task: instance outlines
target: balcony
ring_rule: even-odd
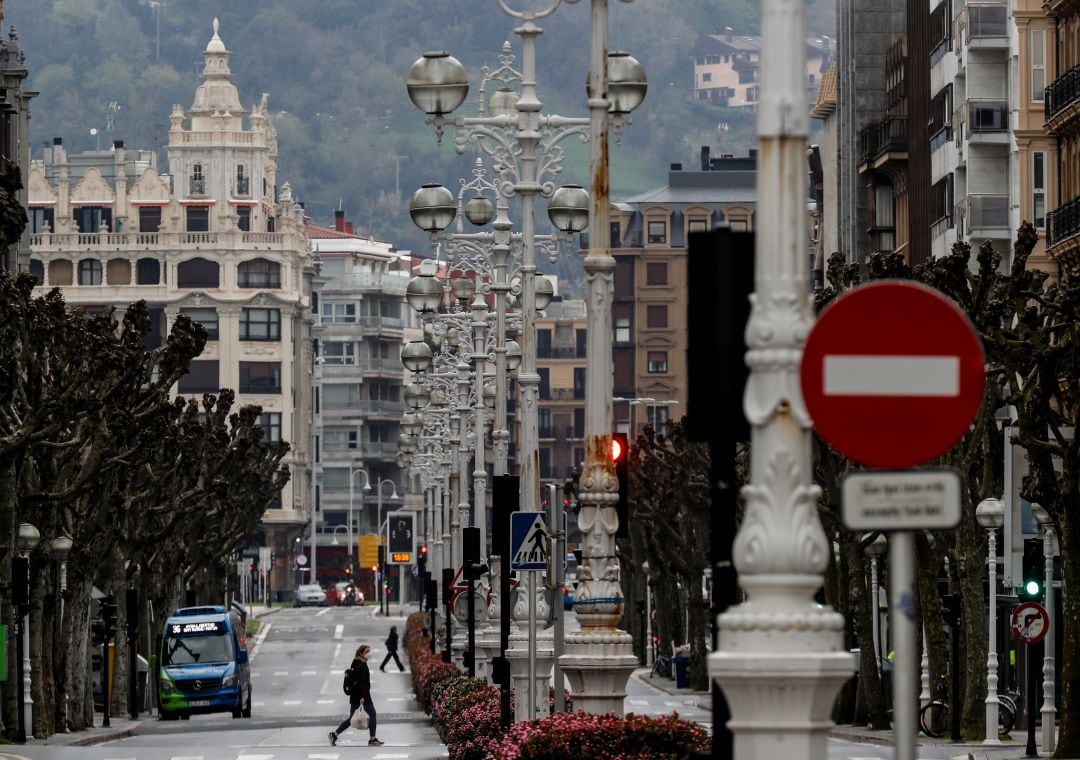
[[[908,146],[907,127],[907,118],[903,116],[888,116],[878,121],[872,122],[860,131],[861,165],[860,172],[873,168],[879,168],[891,159],[905,160]]]
[[[1009,199],[1007,194],[974,194],[968,196],[964,202],[964,215],[967,227],[964,231],[968,236],[977,237],[1001,238],[1009,236]]]
[[[975,143],[1008,145],[1010,138],[1008,131],[1008,102],[1003,100],[977,99],[970,99],[964,103],[965,117],[964,139]]]
[[[189,182],[189,196],[205,196],[206,192],[206,182],[204,178],[191,178]]]
[[[236,186],[235,191],[237,197],[245,197],[250,195],[250,179],[246,177],[241,177],[236,179]]]
[[[1057,78],[1046,88],[1044,97],[1046,121],[1046,128],[1052,132],[1056,132],[1067,126],[1069,122],[1075,121],[1080,114],[1080,63]]]
[[[967,46],[974,49],[1006,49],[1008,44],[1008,10],[1005,3],[981,3],[968,5],[961,14],[962,22],[966,27]]]
[[[1048,247],[1058,245],[1070,239],[1080,235],[1080,197],[1069,202],[1048,213],[1046,217],[1046,241]]]

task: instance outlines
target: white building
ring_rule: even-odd
[[[278,193],[276,187],[277,137],[267,109],[267,94],[247,112],[230,80],[229,57],[214,20],[214,33],[204,53],[203,80],[187,113],[178,105],[173,105],[167,150],[170,174],[160,174],[153,151],[128,152],[118,140],[111,150],[68,156],[59,138],[40,160],[33,161],[28,179],[32,234],[30,271],[38,276],[41,290],[61,287],[67,303],[91,309],[147,300],[153,321],[147,347],[159,345],[177,314],[185,313],[206,327],[211,340],[177,387],[179,394],[198,394],[229,388],[237,390],[237,403],[261,405],[263,425],[269,438],[287,440],[292,448],[285,460],[291,471],[290,481],[264,515],[261,534],[254,542],[271,548],[274,559],[268,582],[276,598],[291,598],[297,540],[308,525],[310,512],[311,306],[312,254],[299,204],[294,203],[288,183]]]

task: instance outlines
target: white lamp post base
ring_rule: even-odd
[[[510,634],[509,645],[506,655],[510,662],[515,693],[515,721],[520,722],[545,717],[549,714],[549,686],[551,670],[554,664],[554,640],[551,632],[545,632],[537,637],[535,652],[535,671],[533,690],[536,715],[529,715],[528,685],[529,679],[529,638],[527,633],[518,632]]]
[[[640,662],[634,653],[632,636],[622,630],[612,629],[595,629],[567,634],[565,640],[565,652],[560,659],[560,667],[570,682],[573,696],[573,710],[596,715],[607,713],[623,715],[627,681]]]

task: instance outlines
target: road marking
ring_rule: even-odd
[[[255,707],[261,707],[265,706],[265,702],[260,702],[254,701],[256,702],[252,702],[252,706]],[[173,760],[182,760],[180,759],[174,758]],[[201,757],[198,759],[201,760]]]
[[[334,629],[333,639],[338,640],[342,639],[344,626],[343,624],[337,624]]]
[[[341,756],[338,754],[309,754],[307,757],[311,760],[337,760]]]
[[[268,755],[239,755],[236,760],[273,760],[274,756],[272,753]]]
[[[173,756],[170,760],[203,760],[203,756]]]
[[[327,614],[331,609],[332,608],[328,607],[321,610],[315,615],[320,616]],[[338,756],[333,756],[336,757]]]
[[[400,754],[382,753],[378,753],[373,756],[376,760],[403,760],[409,758],[409,753]]]
[[[286,671],[275,671],[273,674],[274,677],[283,676],[288,676],[290,672]]]
[[[338,701],[337,700],[327,699],[319,699],[318,701],[317,699],[317,704],[334,704]]]
[[[960,388],[960,360],[958,356],[933,356],[827,355],[824,359],[824,376],[823,391],[825,396],[893,396],[958,397]]]
[[[642,706],[646,706],[650,703],[646,700],[642,699],[628,699],[627,701],[634,705]]]
[[[304,670],[306,671],[302,671],[301,675],[317,675],[318,671],[314,670]]]
[[[281,704],[286,705],[297,705],[302,704],[302,701],[298,700],[292,700],[288,701],[285,701]]]

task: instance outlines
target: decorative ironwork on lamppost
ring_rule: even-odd
[[[625,53],[607,54],[607,0],[591,0],[589,118],[571,118],[545,114],[537,96],[535,43],[542,30],[535,22],[555,12],[562,0],[553,0],[542,10],[516,11],[504,0],[497,0],[501,9],[520,24],[514,31],[522,40],[522,71],[506,78],[521,82],[516,102],[502,87],[489,101],[491,115],[453,118],[454,142],[460,153],[469,141],[496,159],[503,194],[521,196],[523,213],[522,362],[518,378],[521,389],[521,510],[531,512],[539,509],[538,434],[538,375],[535,365],[535,314],[533,280],[536,269],[532,206],[537,193],[551,199],[555,187],[543,179],[560,171],[563,158],[561,141],[573,136],[590,141],[591,249],[584,263],[589,285],[589,354],[592,367],[588,374],[586,419],[587,461],[582,528],[588,537],[579,617],[584,629],[575,639],[580,651],[569,649],[565,669],[581,698],[574,704],[589,712],[622,712],[622,694],[634,660],[629,636],[619,637],[615,625],[621,616],[622,601],[615,550],[617,482],[607,454],[611,437],[610,382],[604,367],[611,365],[610,298],[613,288],[614,263],[604,239],[608,232],[607,140],[610,109],[617,129],[644,96],[647,84],[639,63]],[[468,79],[460,63],[444,52],[426,54],[411,68],[407,84],[411,98],[430,118],[440,139],[448,116],[468,95]],[[524,583],[518,587],[528,597],[534,596]],[[619,673],[611,679],[613,666]]]
[[[749,377],[742,403],[751,428],[750,482],[742,489],[747,509],[733,544],[732,555],[740,586],[749,599],[717,616],[719,648],[709,656],[709,673],[724,691],[730,709],[735,757],[748,760],[825,759],[833,698],[854,671],[854,656],[843,647],[844,617],[828,607],[818,607],[813,596],[822,585],[830,547],[816,508],[822,490],[812,482],[811,420],[802,397],[799,372],[803,351],[813,320],[806,251],[806,144],[809,126],[805,87],[805,11],[802,4],[776,0],[762,0],[761,96],[757,109],[758,154],[757,197],[764,200],[755,218],[755,287],[746,334]]]
[[[1054,579],[1054,556],[1056,539],[1053,520],[1048,511],[1039,503],[1032,503],[1031,508],[1032,514],[1039,526],[1043,541],[1044,565],[1044,599],[1043,603],[1049,617],[1047,631],[1043,640],[1044,654],[1042,671],[1043,677],[1043,703],[1041,707],[1041,747],[1044,754],[1054,752],[1056,747],[1055,664],[1055,649],[1056,625],[1053,583]]]
[[[61,642],[64,640],[65,604],[67,592],[67,560],[74,542],[69,535],[59,535],[50,541],[50,549],[52,558],[59,563],[59,625]],[[66,733],[70,731],[69,724],[69,684],[67,676],[68,668],[66,655],[64,660],[62,677],[60,681],[63,693],[62,700],[63,709],[61,731]]]

